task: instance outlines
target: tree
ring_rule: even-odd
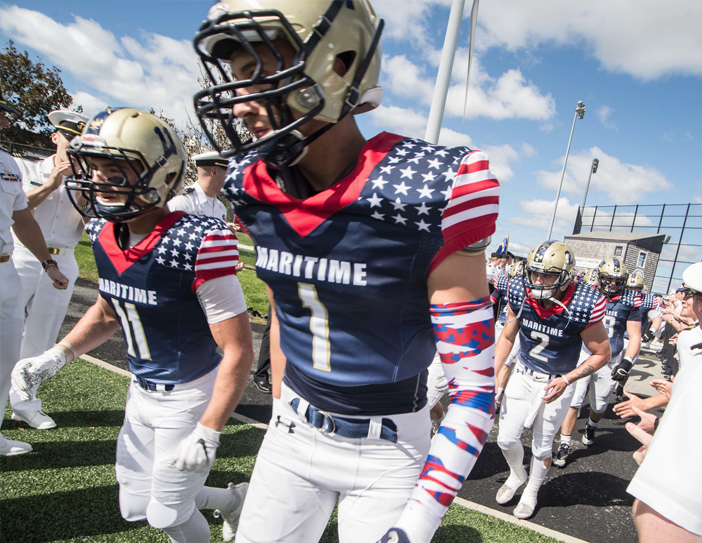
[[[3,86],[5,99],[9,102],[20,112],[20,116],[9,114],[12,126],[2,132],[2,139],[18,143],[53,148],[50,137],[54,129],[48,119],[48,113],[59,108],[67,108],[73,105],[73,99],[66,90],[60,75],[61,70],[54,66],[48,67],[39,59],[33,62],[26,50],[22,54],[16,49],[11,39],[4,47],[4,51],[0,53],[0,80]],[[75,110],[82,113],[82,108],[78,106]]]

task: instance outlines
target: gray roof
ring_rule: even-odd
[[[638,232],[620,232],[598,231],[588,232],[568,236],[565,236],[565,239],[587,239],[592,240],[615,241],[630,242],[634,241],[659,237],[665,237],[665,234],[655,233],[649,234]]]

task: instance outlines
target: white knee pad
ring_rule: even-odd
[[[134,522],[144,520],[147,518],[147,508],[150,501],[150,496],[140,496],[126,492],[120,489],[119,500],[120,512],[123,519],[129,522]]]
[[[515,439],[511,436],[506,435],[502,434],[498,434],[497,444],[499,448],[503,451],[505,451],[517,448],[519,443],[521,443],[519,438]]]
[[[148,522],[152,527],[165,530],[171,527],[177,526],[189,520],[196,508],[195,507],[194,501],[190,500],[186,502],[169,505],[165,505],[152,499],[148,505],[146,512],[146,518]]]
[[[210,531],[208,522],[202,514],[196,509],[188,520],[176,526],[166,527],[162,529],[169,537],[172,543],[210,543]]]

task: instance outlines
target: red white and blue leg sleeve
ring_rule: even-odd
[[[409,501],[396,526],[404,531],[412,543],[429,543],[441,522],[446,511],[471,471],[483,447],[494,421],[495,380],[494,373],[494,317],[489,297],[466,302],[431,305],[431,316],[439,353],[448,382],[451,402],[441,426],[433,440],[426,463]]]

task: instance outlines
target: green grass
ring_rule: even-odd
[[[251,269],[244,269],[238,274],[248,307],[251,307],[264,316],[268,311],[268,299],[265,284],[257,278],[255,270]],[[89,238],[84,232],[82,238],[75,250],[75,254],[79,267],[80,277],[94,283],[98,282],[98,274]],[[246,266],[253,268],[255,264],[255,251],[240,249],[240,259]],[[244,234],[239,233],[240,244],[252,245],[251,239]],[[260,319],[252,318],[257,322],[265,322]]]
[[[169,543],[163,532],[153,529],[145,522],[127,523],[120,516],[118,506],[118,490],[114,474],[115,443],[123,417],[128,378],[78,359],[42,385],[40,395],[44,401],[44,410],[55,418],[59,427],[53,430],[41,431],[29,429],[9,419],[10,411],[6,411],[3,432],[8,438],[30,442],[34,448],[34,453],[15,457],[0,457],[0,493],[2,497],[0,541],[5,543],[102,542]],[[556,542],[552,538],[480,513],[452,506],[433,540],[437,543],[509,543]],[[207,484],[223,488],[230,482],[239,483],[249,479],[264,432],[257,428],[230,420],[223,432],[222,442]],[[205,512],[211,527],[211,542],[221,542],[221,522]],[[327,543],[338,541],[334,516],[321,541]]]

